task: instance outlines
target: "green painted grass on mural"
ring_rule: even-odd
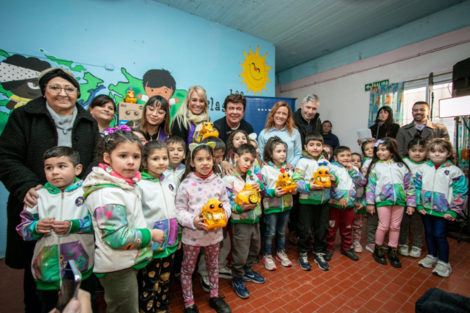
[[[78,101],[83,100],[83,103],[86,103],[91,95],[91,94],[90,90],[94,90],[98,88],[100,84],[102,84],[104,81],[100,79],[88,72],[87,71],[84,75],[83,80],[87,81],[85,82],[87,83],[81,83],[80,86],[80,91],[81,95]]]
[[[54,62],[58,63],[58,64],[67,66],[71,71],[82,72],[82,71],[86,71],[86,68],[79,64],[72,67],[72,65],[74,62],[72,61],[56,58],[55,57],[46,55],[47,58]]]

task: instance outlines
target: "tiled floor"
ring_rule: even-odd
[[[309,272],[301,270],[297,261],[298,254],[295,246],[287,245],[288,254],[293,262],[293,268],[284,268],[278,263],[278,269],[273,272],[266,271],[261,264],[256,264],[255,270],[260,271],[267,279],[267,283],[259,285],[247,282],[251,297],[245,300],[237,297],[230,286],[230,280],[220,279],[220,294],[226,295],[226,300],[235,312],[247,313],[252,312],[358,312],[414,312],[414,303],[429,288],[436,287],[470,297],[470,243],[449,239],[451,247],[451,263],[453,267],[453,274],[447,279],[440,278],[431,274],[431,270],[419,267],[417,259],[401,257],[403,266],[400,270],[376,263],[368,251],[362,253],[358,262],[352,261],[340,254],[338,245],[330,263],[331,271],[323,272],[312,262],[313,270]],[[0,260],[0,313],[22,312],[22,273],[8,268],[4,265],[4,260]],[[209,296],[201,288],[198,275],[194,288],[196,302],[201,312],[215,312],[208,306]],[[184,312],[181,288],[173,283],[171,290],[172,301],[170,307],[172,313]],[[100,303],[102,303],[102,294],[99,294]]]

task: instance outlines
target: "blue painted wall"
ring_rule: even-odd
[[[273,68],[267,73],[270,80],[262,91],[263,96],[274,96],[275,50],[273,44],[216,23],[183,12],[152,1],[138,0],[127,1],[121,0],[47,0],[43,1],[25,0],[2,0],[0,12],[0,50],[6,51],[9,55],[18,54],[37,57],[48,62],[53,66],[59,65],[46,56],[53,56],[60,59],[74,61],[69,67],[77,69],[74,73],[83,84],[87,72],[103,82],[96,84],[94,90],[99,89],[98,94],[109,94],[112,88],[119,82],[128,82],[123,70],[131,76],[140,79],[150,69],[165,69],[171,72],[176,81],[176,89],[185,91],[192,85],[203,85],[214,104],[210,114],[213,120],[225,115],[220,109],[216,110],[216,101],[221,104],[230,91],[254,95],[252,91],[247,92],[247,86],[241,83],[242,65],[245,58],[244,51],[250,54],[250,45],[254,51],[259,45],[259,55],[264,56],[267,52],[266,65]],[[5,223],[5,206],[7,194],[2,184],[0,190],[0,258],[4,255],[6,234]],[[4,106],[9,97],[0,92],[0,111],[4,121],[10,110]],[[108,63],[114,65],[114,71],[108,71],[103,66]],[[0,62],[6,58],[0,55]],[[81,70],[80,65],[86,70]]]
[[[459,29],[470,25],[470,1],[467,1],[426,17],[358,43],[313,60],[304,63],[278,73],[280,79],[275,82],[278,84],[285,84],[338,67],[396,49],[400,47],[418,42],[438,35],[447,32]]]

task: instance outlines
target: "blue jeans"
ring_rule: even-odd
[[[447,227],[448,225],[447,220],[441,217],[438,217],[426,214],[422,216],[425,232],[425,238],[429,254],[435,257],[438,257],[439,260],[443,262],[448,263],[449,259],[449,245],[447,239]]]
[[[266,225],[266,230],[264,236],[265,237],[264,244],[264,254],[271,255],[272,253],[272,245],[274,237],[276,235],[277,251],[279,252],[285,250],[285,231],[289,218],[290,210],[278,213],[265,214],[264,221]]]

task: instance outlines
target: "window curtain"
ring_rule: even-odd
[[[391,107],[394,114],[394,121],[402,127],[403,119],[404,93],[404,88],[405,82],[373,87],[370,92],[369,115],[368,123],[369,127],[374,124],[376,119],[377,113],[382,106],[387,105]]]
[[[469,155],[470,151],[469,138],[470,133],[464,123],[470,127],[470,119],[462,116],[463,122],[459,123],[458,130],[458,138],[456,138],[458,145],[458,152],[459,162],[458,166],[465,174],[469,174]]]

